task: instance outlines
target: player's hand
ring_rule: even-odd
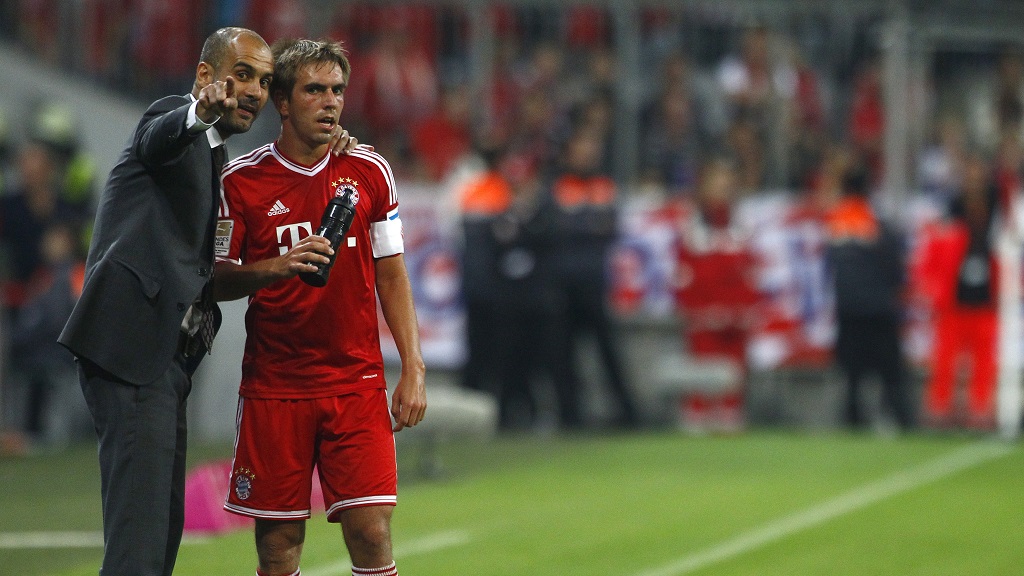
[[[358,148],[364,150],[373,151],[374,147],[367,145],[360,145],[358,139],[350,134],[347,130],[336,124],[332,132],[329,146],[335,156],[343,154],[349,154]]]
[[[279,275],[285,278],[293,277],[303,272],[317,272],[317,264],[330,264],[330,257],[334,252],[329,241],[321,236],[311,235],[302,239],[290,250],[279,258]]]
[[[391,406],[391,411],[394,421],[393,431],[398,432],[404,428],[414,426],[421,422],[425,414],[427,401],[424,382],[425,378],[424,371],[420,370],[407,374],[405,369],[394,391]]]
[[[234,77],[228,76],[222,81],[216,81],[202,88],[197,98],[196,114],[199,119],[208,124],[212,123],[236,109],[238,104],[234,89]]]

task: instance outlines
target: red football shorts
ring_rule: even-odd
[[[224,508],[229,512],[262,519],[292,520],[309,518],[311,513],[312,474],[315,464],[318,469],[328,520],[337,523],[337,513],[348,508],[373,505],[396,505],[397,471],[395,447],[386,389],[372,389],[334,397],[304,400],[287,400],[243,398],[239,400],[236,424],[236,441],[229,490]]]

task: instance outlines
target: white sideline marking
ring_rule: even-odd
[[[810,508],[797,512],[736,536],[704,550],[678,559],[666,565],[641,572],[634,576],[680,576],[751,551],[811,527],[821,524],[838,517],[867,507],[882,500],[936,481],[1011,453],[1012,448],[1003,443],[983,442],[959,450],[916,467],[902,471],[881,480],[867,484]]]
[[[34,532],[0,533],[0,549],[53,549],[76,548],[102,548],[104,544],[103,539],[103,533],[99,531],[92,532],[56,531],[49,532]],[[191,537],[185,536],[182,541],[182,545],[195,544],[205,542],[209,538],[201,537]]]
[[[395,556],[400,561],[404,557],[434,552],[442,549],[467,544],[472,540],[466,531],[453,530],[430,535],[395,547]],[[350,573],[351,563],[346,554],[345,559],[326,566],[318,567],[308,571],[303,568],[302,572],[303,576],[336,576]]]
[[[4,533],[0,534],[0,549],[58,548],[86,548],[103,546],[103,533],[98,532],[36,532]]]

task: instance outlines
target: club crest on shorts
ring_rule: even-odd
[[[255,476],[248,468],[240,468],[234,472],[234,477],[233,481],[235,494],[238,499],[245,500],[251,496],[252,484]]]
[[[360,197],[357,188],[359,183],[351,178],[345,177],[332,182],[332,185],[335,189],[335,197],[341,197],[349,193],[353,205],[357,204]]]

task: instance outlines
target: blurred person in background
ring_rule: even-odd
[[[642,138],[641,174],[643,178],[663,189],[668,196],[692,194],[695,185],[702,147],[695,120],[694,102],[684,85],[675,85],[667,88],[659,97],[653,109],[649,110],[644,126]]]
[[[191,93],[161,98],[148,107],[111,173],[101,197],[88,255],[83,290],[58,341],[77,356],[79,381],[94,422],[101,479],[104,550],[101,572],[108,576],[169,576],[173,570],[184,524],[185,470],[187,443],[187,399],[192,386],[192,374],[211,346],[220,312],[211,298],[217,202],[225,139],[248,131],[265,103],[274,62],[268,46],[258,34],[242,28],[223,28],[210,35],[195,66]]]
[[[360,130],[367,130],[365,137],[384,156],[392,159],[400,179],[405,177],[403,167],[408,165],[408,130],[434,110],[440,99],[440,83],[434,55],[418,35],[430,28],[431,12],[421,13],[417,6],[390,5],[368,7],[376,15],[371,19],[376,25],[370,44],[355,63],[361,72],[353,78],[346,94],[351,115],[361,120]]]
[[[431,112],[412,126],[409,135],[409,143],[414,164],[412,172],[420,179],[429,182],[441,182],[470,150],[472,138],[470,121],[473,106],[468,86],[463,83],[447,87],[443,90],[437,107]]]
[[[725,56],[718,66],[717,77],[721,91],[729,105],[730,128],[727,140],[737,152],[738,168],[744,172],[740,187],[759,192],[766,185],[778,187],[788,184],[785,162],[793,139],[798,135],[791,122],[807,121],[811,117],[804,101],[812,101],[801,93],[800,81],[814,80],[811,74],[798,74],[793,67],[794,62],[800,62],[779,49],[788,43],[787,39],[778,37],[780,33],[761,23],[753,23],[742,30],[738,50]],[[757,149],[759,158],[754,163],[749,151]],[[811,127],[807,125],[797,130]]]
[[[10,375],[13,389],[18,388],[24,392],[21,431],[25,448],[40,446],[52,448],[62,447],[73,441],[87,438],[92,428],[86,405],[79,389],[74,357],[56,341],[81,293],[84,275],[84,257],[76,228],[66,223],[51,223],[40,232],[40,261],[26,287],[24,301],[17,310],[10,326]]]
[[[812,172],[828,142],[826,105],[822,75],[813,67],[802,50],[794,41],[787,39],[782,41],[782,49],[788,56],[787,76],[791,94],[785,101],[784,117],[785,125],[782,129],[784,144],[775,152],[786,172],[786,179],[781,183],[791,188],[798,189],[806,184],[808,175]]]
[[[80,215],[86,221],[90,220],[94,207],[97,175],[95,162],[92,157],[84,148],[77,121],[72,110],[62,103],[42,101],[36,107],[31,116],[30,139],[43,145],[48,149],[54,158],[56,175],[63,201]],[[79,240],[83,251],[88,249],[90,222],[86,222],[86,228]]]
[[[641,422],[630,385],[627,380],[615,323],[609,311],[607,270],[609,250],[617,238],[617,188],[615,182],[601,171],[604,133],[590,129],[578,129],[570,135],[562,150],[557,171],[548,193],[556,214],[552,258],[552,279],[556,292],[559,319],[556,325],[557,342],[554,359],[560,373],[554,377],[559,399],[562,424],[569,429],[579,428],[585,424],[582,400],[583,378],[580,374],[578,352],[585,335],[592,335],[596,341],[602,377],[613,396],[616,426],[637,427]]]
[[[985,430],[994,427],[994,395],[997,373],[996,359],[998,266],[993,252],[994,228],[997,216],[998,196],[990,162],[978,152],[970,152],[965,159],[961,186],[957,197],[952,201],[947,219],[926,232],[917,274],[932,306],[934,334],[930,372],[925,389],[924,422],[931,427],[944,428],[965,425],[970,428]],[[962,420],[955,408],[957,383],[966,360],[969,365],[966,418]]]
[[[881,181],[884,155],[883,142],[885,123],[882,64],[880,55],[872,54],[860,63],[853,82],[851,99],[846,126],[846,131],[854,154],[865,162],[870,170],[872,185]]]
[[[960,188],[960,179],[965,156],[967,152],[967,135],[963,119],[955,114],[942,114],[935,123],[933,136],[921,152],[917,166],[917,175],[923,192],[939,206],[947,207]]]
[[[505,157],[500,142],[485,142],[478,145],[478,153],[484,165],[483,171],[470,179],[457,192],[462,236],[461,255],[461,283],[466,322],[465,335],[467,356],[461,372],[462,385],[467,388],[495,392],[498,388],[497,359],[505,339],[499,316],[501,312],[497,255],[498,249],[493,233],[494,221],[511,207],[513,196],[512,186],[499,168]]]
[[[27,285],[36,269],[42,262],[42,231],[56,223],[67,224],[75,235],[77,249],[83,245],[80,234],[90,216],[90,197],[83,203],[73,203],[66,192],[57,157],[50,146],[35,139],[30,139],[19,147],[16,157],[15,174],[11,192],[0,197],[0,241],[8,259],[7,272],[4,278],[4,306],[9,311],[19,308],[24,301]]]
[[[730,362],[739,376],[739,381],[726,383],[725,390],[719,392],[697,391],[689,393],[681,399],[680,414],[683,426],[694,431],[716,430],[737,431],[744,425],[743,398],[747,366],[747,348],[752,321],[752,312],[761,299],[756,288],[756,261],[747,244],[747,238],[737,225],[734,212],[739,190],[735,167],[725,156],[710,157],[701,167],[694,198],[681,202],[678,240],[676,245],[677,271],[675,294],[677,309],[683,321],[687,352],[696,359]]]
[[[250,29],[263,31],[264,39],[271,44],[279,39],[299,37],[307,33],[309,3],[304,0],[242,0],[244,14],[241,20],[244,26]],[[239,21],[235,19],[226,21],[225,24]]]
[[[735,118],[727,130],[725,141],[725,152],[729,157],[737,176],[737,191],[743,196],[748,196],[756,194],[762,191],[767,183],[768,163],[764,141],[760,135],[757,126],[751,118],[741,116]]]
[[[497,329],[500,340],[494,359],[498,372],[499,427],[506,431],[526,431],[542,426],[541,402],[543,378],[549,378],[557,389],[559,379],[567,372],[553,368],[563,359],[555,356],[561,343],[553,328],[558,323],[559,315],[552,276],[555,272],[552,259],[554,214],[541,193],[541,180],[535,163],[531,158],[511,155],[504,157],[499,166],[500,174],[512,195],[508,207],[489,222],[490,244],[494,247],[493,262],[497,277],[495,300]]]
[[[174,3],[161,0],[133,0],[131,8],[131,22],[126,56],[122,63],[131,69],[132,85],[136,91],[154,97],[161,94],[174,93],[189,83],[194,72],[194,54],[203,44],[203,34],[209,30],[196,24],[205,21],[207,16],[205,0],[178,0]]]
[[[865,376],[873,372],[880,376],[885,402],[900,430],[912,428],[914,420],[906,386],[906,374],[901,333],[904,309],[903,296],[906,278],[903,239],[892,226],[879,218],[870,202],[870,175],[863,165],[855,165],[845,172],[842,182],[842,195],[826,219],[828,245],[826,256],[832,276],[836,310],[837,332],[835,356],[846,377],[845,423],[852,428],[861,429],[868,423],[862,404],[861,385]]]
[[[219,301],[248,297],[245,350],[243,356],[230,487],[224,507],[229,512],[254,518],[259,576],[298,575],[310,506],[314,466],[318,471],[330,522],[340,523],[355,576],[398,576],[391,540],[391,518],[398,496],[395,433],[418,424],[426,412],[425,368],[420,348],[419,331],[404,255],[405,249],[396,183],[387,160],[364,146],[342,156],[332,152],[332,137],[342,114],[351,67],[339,42],[288,39],[274,44],[272,98],[281,120],[280,138],[233,161],[224,169],[218,240],[215,294]],[[329,240],[314,233],[329,202],[340,195],[351,200],[350,227],[335,249]],[[378,304],[399,352],[401,372],[389,401],[378,319]],[[323,286],[313,287],[296,276],[330,263],[333,255],[333,270]]]
[[[1009,133],[1024,138],[1024,60],[1019,47],[1007,46],[996,56],[994,77],[973,83],[965,99],[968,105],[967,114],[971,139],[988,152],[994,151],[1004,137]]]

